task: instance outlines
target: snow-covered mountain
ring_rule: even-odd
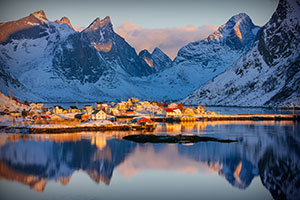
[[[157,48],[155,48],[152,53],[151,55],[148,51],[147,49],[143,50],[139,53],[139,57],[143,59],[149,66],[153,68],[157,71],[161,71],[165,69],[170,67],[172,63],[172,61],[161,49]]]
[[[151,76],[151,82],[161,85],[159,86],[165,90],[165,96],[162,98],[173,99],[179,99],[186,96],[201,85],[215,76],[221,73],[249,49],[255,40],[260,27],[254,25],[248,15],[242,13],[232,17],[223,25],[219,27],[217,31],[210,35],[205,39],[200,41],[192,42],[180,49],[177,56],[172,64],[172,66],[162,72]]]
[[[192,104],[227,105],[250,106],[264,106],[268,105],[277,106],[300,106],[300,27],[300,0],[281,0],[275,12],[269,21],[262,29],[259,39],[249,51],[239,59],[229,68],[223,73],[209,81],[193,92],[193,93],[183,100],[183,103]]]
[[[1,91],[7,96],[12,88],[16,97],[24,100],[39,101],[85,101],[125,99],[134,96],[141,99],[170,100],[176,100],[185,97],[202,84],[224,71],[251,47],[254,41],[258,38],[260,27],[254,25],[249,17],[243,13],[232,17],[214,33],[203,40],[191,43],[181,49],[173,62],[158,47],[151,53],[143,50],[138,56],[134,49],[124,39],[114,32],[109,16],[101,20],[97,18],[85,29],[81,32],[75,32],[69,20],[65,17],[55,22],[50,22],[43,11],[39,11],[29,16],[13,22],[4,23],[0,25],[1,38],[5,38],[0,44],[0,73]],[[21,28],[10,28],[18,27],[19,24]]]
[[[106,100],[134,96],[135,90],[129,91],[130,86],[140,85],[131,80],[133,79],[156,72],[143,61],[139,58],[134,49],[122,38],[114,32],[109,17],[102,20],[97,19],[87,28],[83,31],[79,33],[73,30],[69,20],[65,18],[55,22],[50,22],[46,17],[44,11],[37,11],[29,16],[13,22],[2,23],[0,27],[1,38],[0,49],[0,73],[1,91],[7,95],[13,90],[15,97],[25,100],[38,101],[76,101],[97,100],[101,99]]]

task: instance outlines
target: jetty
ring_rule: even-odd
[[[236,121],[246,120],[253,121],[263,121],[267,120],[272,121],[300,121],[300,115],[298,114],[247,114],[235,114],[229,115],[219,114],[221,115],[215,114],[217,115],[201,115],[190,117],[152,117],[151,120],[155,122],[171,122],[191,121],[213,121],[224,120],[231,121],[229,120]]]

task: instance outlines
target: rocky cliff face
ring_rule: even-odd
[[[145,61],[149,66],[153,68],[158,72],[159,72],[170,67],[172,63],[172,60],[162,51],[158,48],[155,48],[151,55],[146,49],[141,51],[139,54],[139,57]]]
[[[262,29],[259,39],[249,51],[238,60],[229,68],[223,73],[209,81],[183,100],[184,103],[199,104],[221,105],[256,106],[272,105],[293,107],[294,106],[300,106],[300,91],[299,87],[300,75],[299,65],[300,57],[299,51],[300,45],[300,21],[299,13],[300,5],[299,1],[289,0],[282,0],[279,4],[277,9],[268,23]]]
[[[85,36],[91,44],[101,55],[107,62],[115,68],[119,67],[127,73],[132,76],[145,76],[150,74],[154,72],[153,68],[149,68],[145,62],[141,59],[137,55],[134,48],[129,45],[125,40],[125,39],[120,36],[114,32],[112,24],[109,17],[107,17],[102,20],[98,18],[91,23],[89,27],[88,27],[80,34],[84,37]]]

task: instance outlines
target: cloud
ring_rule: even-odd
[[[206,25],[198,27],[193,26],[177,27],[173,28],[153,29],[145,28],[138,26],[134,24],[129,21],[126,21],[114,30],[120,35],[126,39],[126,41],[136,49],[137,53],[144,49],[148,49],[151,53],[155,47],[158,47],[166,53],[170,58],[174,59],[176,56],[179,49],[190,42],[197,41],[207,37],[207,36],[215,31],[218,27],[211,25]]]

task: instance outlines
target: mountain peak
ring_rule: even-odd
[[[245,13],[240,13],[238,14],[233,16],[223,25],[219,27],[217,31],[216,31],[212,34],[208,36],[207,40],[209,41],[213,41],[222,42],[229,46],[230,48],[235,49],[240,49],[249,48],[252,44],[255,37],[260,28],[259,26],[254,25],[250,17]]]
[[[251,20],[249,16],[245,13],[240,13],[236,15],[235,15],[230,18],[226,24],[227,24],[231,22],[238,23],[240,21],[246,21],[244,20],[248,21]]]
[[[155,47],[152,53],[152,54],[159,53],[163,53],[162,50],[157,47]]]
[[[48,22],[48,19],[47,19],[44,11],[42,10],[38,10],[40,11],[36,11],[36,12],[29,14],[42,22]]]
[[[93,31],[103,27],[109,27],[107,28],[112,29],[112,24],[109,16],[107,16],[103,19],[101,21],[99,17],[94,20],[85,30],[87,32]]]
[[[74,29],[73,28],[70,21],[67,17],[63,16],[65,17],[63,17],[59,20],[54,21],[59,24],[67,24],[70,28]]]

